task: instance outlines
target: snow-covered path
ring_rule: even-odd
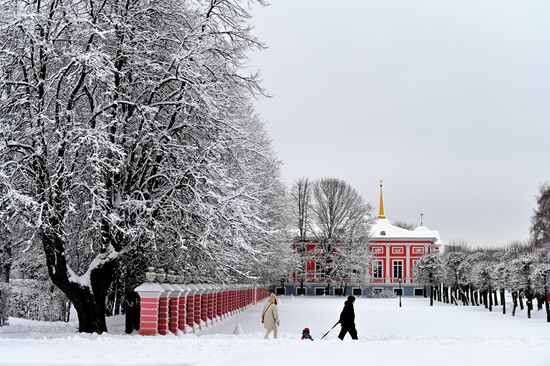
[[[154,337],[131,336],[116,334],[102,336],[70,334],[71,325],[12,320],[13,325],[0,330],[0,365],[257,365],[332,365],[338,363],[346,364],[405,365],[479,365],[487,362],[501,366],[528,364],[532,366],[550,365],[550,325],[542,319],[544,314],[536,313],[534,319],[526,319],[524,311],[515,317],[499,314],[500,306],[492,314],[480,307],[456,307],[437,303],[432,309],[425,299],[403,298],[403,307],[399,309],[397,299],[369,299],[359,298],[356,302],[356,321],[360,340],[356,342],[346,339],[343,343],[336,338],[339,326],[322,342],[318,338],[336,322],[343,303],[343,298],[298,298],[282,297],[279,309],[281,320],[280,336],[278,340],[262,340],[263,331],[259,322],[261,304],[197,335]],[[300,341],[301,329],[307,326],[312,330],[315,341]],[[238,321],[245,333],[239,336],[231,335]],[[115,333],[120,332],[120,324],[113,324],[110,329]]]

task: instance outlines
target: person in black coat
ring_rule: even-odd
[[[341,313],[339,322],[341,325],[341,329],[340,333],[338,337],[339,339],[343,340],[345,336],[348,331],[353,341],[358,339],[357,335],[357,331],[355,327],[355,320],[354,307],[353,305],[355,300],[355,296],[349,296],[347,300],[344,305],[344,308]]]

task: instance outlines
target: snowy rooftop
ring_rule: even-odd
[[[390,220],[385,218],[383,219],[377,219],[371,228],[371,235],[373,239],[415,239],[413,240],[426,239],[431,240],[435,239],[435,244],[441,245],[442,243],[439,231],[431,230],[424,226],[420,226],[413,230],[409,230],[401,228],[392,224]]]

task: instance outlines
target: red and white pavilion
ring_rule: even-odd
[[[380,196],[379,213],[377,219],[372,225],[370,234],[369,249],[373,255],[372,267],[370,269],[370,279],[365,283],[354,283],[349,286],[346,294],[363,295],[374,295],[386,293],[398,293],[400,286],[403,290],[403,295],[414,296],[422,296],[424,287],[414,282],[413,271],[416,263],[424,254],[433,253],[439,253],[443,244],[439,232],[428,228],[422,225],[411,231],[394,225],[385,217],[382,189],[382,184],[380,184]],[[278,292],[301,294],[305,290],[306,295],[317,295],[324,294],[326,288],[324,279],[321,273],[317,273],[317,266],[314,259],[309,259],[306,264],[306,273],[303,290],[294,273],[289,282],[285,284],[284,289],[279,288]],[[308,240],[305,244],[306,249],[309,253],[314,250],[317,243],[315,240]],[[338,286],[330,290],[332,295],[341,291]]]
[[[413,270],[420,257],[429,253],[439,253],[442,243],[439,232],[428,228],[422,225],[411,231],[394,225],[385,217],[382,189],[382,184],[380,184],[380,201],[378,218],[371,228],[371,238],[369,244],[369,248],[374,257],[372,268],[370,283],[373,292],[381,292],[388,288],[395,289],[401,280],[405,295],[422,295],[423,287],[416,284],[413,275]]]

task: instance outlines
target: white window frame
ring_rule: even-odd
[[[413,296],[418,296],[416,297],[423,296],[424,296],[424,288],[416,287],[414,288],[413,289]],[[422,290],[423,294],[422,292],[422,295],[417,295],[415,294],[416,290]]]
[[[400,279],[398,278],[404,279],[404,259],[392,259],[392,279],[396,280]],[[398,262],[402,263],[401,264],[400,273],[401,271],[401,276],[396,276],[395,265]]]
[[[383,253],[383,249],[385,249],[381,246],[372,246],[371,251],[371,253],[375,254],[379,254]]]
[[[384,293],[384,288],[382,287],[372,287],[371,291],[372,295],[377,295],[376,291],[379,290],[380,290],[380,291],[379,295],[380,294]]]
[[[404,287],[401,287],[401,289],[398,287],[394,287],[392,288],[393,290],[394,295],[399,296],[396,292],[396,291],[401,290],[402,294],[403,297],[404,295]]]
[[[363,288],[359,287],[352,287],[352,295],[355,296],[363,296]],[[360,295],[355,295],[353,294],[354,290],[357,290],[355,289],[359,289],[361,293]]]
[[[372,272],[373,276],[372,278],[379,279],[383,279],[384,277],[384,260],[375,259],[373,262]],[[379,267],[381,270],[379,275],[381,276],[377,277],[373,274],[375,274],[375,270],[374,269],[377,263],[379,264]]]
[[[400,246],[396,247],[394,246],[392,246],[391,250],[393,255],[394,254],[404,254],[404,248]]]
[[[296,286],[298,287],[295,287],[295,293],[293,293],[297,296],[306,296],[307,294],[307,287],[304,286],[303,288],[305,292],[303,295],[298,295],[298,290],[302,288],[300,286]]]

